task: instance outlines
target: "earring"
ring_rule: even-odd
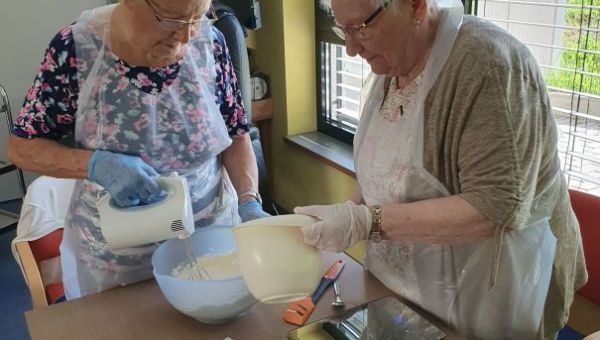
[[[415,20],[414,21],[414,26],[418,26],[421,25],[422,21],[417,19]]]

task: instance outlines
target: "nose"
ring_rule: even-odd
[[[194,30],[192,29],[191,25],[186,25],[173,32],[173,37],[178,41],[183,44],[187,44],[190,40],[195,34]]]
[[[347,36],[345,40],[346,53],[350,56],[353,57],[357,55],[364,50],[364,49],[361,44],[357,41],[353,37]]]

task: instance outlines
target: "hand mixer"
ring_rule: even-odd
[[[160,176],[155,179],[160,188],[166,192],[166,197],[160,201],[143,206],[125,207],[118,206],[108,193],[99,199],[97,206],[100,217],[100,223],[101,231],[110,248],[115,250],[149,244],[176,237],[183,239],[188,237],[194,232],[194,218],[186,178],[174,173],[168,176]]]

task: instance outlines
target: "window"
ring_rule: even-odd
[[[569,187],[600,195],[600,1],[596,0],[479,0],[475,6],[471,6],[473,13],[486,18],[505,29],[525,43],[535,56],[545,77],[553,106],[554,114],[562,134],[559,144],[559,150],[564,172],[569,182]]]
[[[367,62],[358,57],[349,57],[346,53],[343,41],[338,38],[331,30],[334,21],[323,9],[319,8],[317,3],[316,13],[317,23],[317,53],[318,87],[320,91],[318,97],[318,130],[350,144],[353,138],[359,118],[360,92],[363,84],[370,72],[370,68]]]

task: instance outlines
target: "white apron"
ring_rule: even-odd
[[[554,182],[537,197],[532,204],[531,217],[524,229],[498,232],[495,237],[475,242],[438,245],[384,241],[378,244],[367,241],[365,267],[390,289],[432,313],[470,339],[534,339],[538,331],[550,280],[556,240],[547,222],[554,207],[556,194],[563,177],[558,173]],[[447,59],[461,25],[463,8],[459,2],[443,8],[443,15],[430,56],[422,76],[421,84],[406,114],[393,123],[384,119],[379,113],[385,92],[385,76],[371,75],[363,87],[361,119],[355,139],[356,172],[360,189],[367,205],[412,202],[428,199],[451,196],[445,186],[423,168],[424,101]]]
[[[232,143],[218,107],[215,103],[216,75],[214,56],[212,28],[207,21],[187,46],[186,54],[180,62],[180,69],[174,81],[165,85],[160,93],[146,93],[131,83],[135,81],[148,85],[153,81],[142,76],[132,81],[126,76],[128,65],[121,62],[110,50],[110,20],[115,4],[83,12],[73,29],[80,82],[75,138],[79,147],[90,150],[102,150],[139,156],[163,175],[175,171],[187,178],[197,228],[216,224],[232,226],[239,222],[235,191],[223,167],[219,154]],[[77,181],[66,220],[61,250],[65,291],[68,299],[147,279],[152,277],[151,255],[158,245],[150,245],[115,251],[109,249],[100,231],[96,202],[103,192],[103,188],[87,180]]]

